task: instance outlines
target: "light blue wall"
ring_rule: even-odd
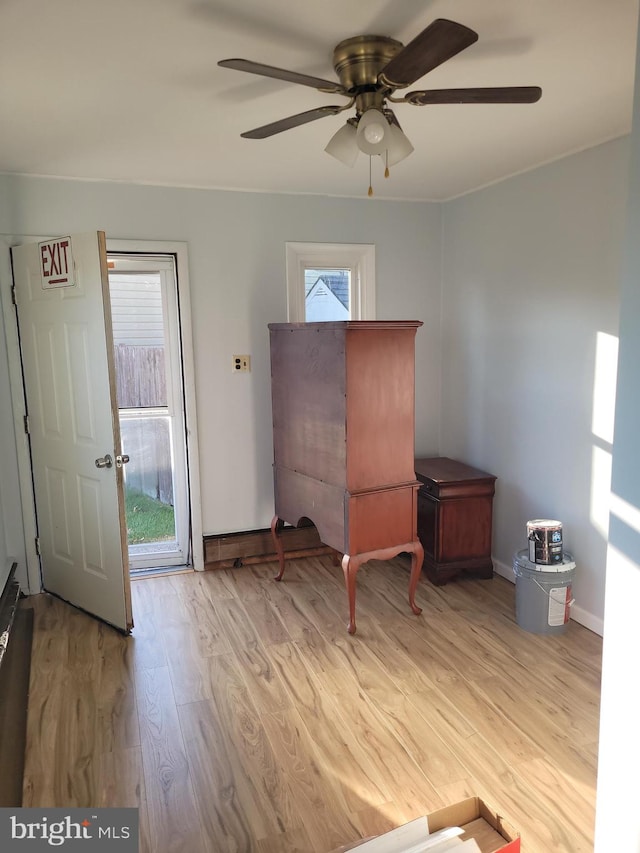
[[[270,373],[267,323],[286,321],[285,242],[373,243],[376,247],[377,309],[378,319],[416,319],[425,321],[416,338],[416,444],[418,453],[436,453],[438,440],[440,332],[440,210],[439,205],[199,190],[0,176],[0,234],[53,235],[100,229],[112,238],[186,241],[188,245],[192,304],[204,534],[267,527],[273,514]],[[234,352],[252,355],[252,373],[238,375],[230,368]]]
[[[602,631],[612,433],[602,429],[603,422],[613,423],[614,362],[605,370],[605,357],[617,342],[620,268],[626,202],[629,141],[627,137],[577,154],[449,203],[444,206],[441,454],[462,458],[498,476],[493,551],[501,570],[512,578],[513,553],[526,546],[526,521],[538,518],[559,519],[564,525],[564,544],[577,563],[574,614],[596,631]]]

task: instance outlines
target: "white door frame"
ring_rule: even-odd
[[[22,591],[34,594],[41,592],[42,588],[39,557],[36,548],[37,530],[31,468],[30,450],[24,422],[26,408],[15,306],[12,299],[13,278],[10,251],[11,247],[31,242],[43,241],[55,235],[1,235],[0,240],[0,295],[2,303],[14,424],[16,440],[16,450],[20,488],[20,499],[25,545],[26,567],[18,566],[17,575]]]
[[[41,235],[0,235],[0,297],[2,304],[6,339],[20,488],[20,498],[25,541],[26,571],[20,566],[18,570],[18,579],[24,592],[35,594],[42,591],[40,563],[36,548],[37,529],[28,438],[23,424],[26,409],[15,307],[12,300],[13,280],[9,248],[31,242],[39,242],[52,238],[53,234]],[[189,481],[193,567],[197,570],[204,570],[204,564],[197,427],[195,397],[195,376],[193,354],[187,244],[182,242],[157,241],[113,240],[107,238],[107,251],[175,254],[180,308],[180,325],[183,349],[185,411],[189,460]]]
[[[184,242],[112,239],[107,236],[107,253],[118,253],[155,255],[170,254],[175,256],[175,268],[179,315],[179,331],[181,338],[184,391],[188,481],[191,525],[191,551],[193,568],[200,571],[204,569],[204,549],[203,545],[200,478],[196,408],[195,381],[188,260],[188,244]]]

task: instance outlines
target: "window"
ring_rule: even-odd
[[[352,277],[350,269],[318,269],[304,268],[305,282],[305,321],[314,322],[332,320],[347,320],[351,318],[351,305]]]
[[[286,243],[288,322],[309,322],[347,320],[375,319],[375,246],[369,245],[306,243]]]

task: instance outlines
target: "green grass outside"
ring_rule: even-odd
[[[175,538],[175,529],[174,510],[172,506],[164,504],[136,490],[130,489],[125,489],[125,503],[128,541],[129,545],[162,541]]]

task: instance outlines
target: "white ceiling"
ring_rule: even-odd
[[[396,114],[416,150],[384,180],[380,164],[374,162],[375,197],[424,200],[443,200],[630,132],[638,0],[347,0],[323,0],[314,4],[289,0],[0,0],[0,172],[191,186],[366,197],[369,162],[363,154],[351,170],[324,153],[324,146],[350,113],[325,118],[263,140],[240,139],[241,132],[323,104],[341,104],[345,99],[306,87],[217,67],[219,59],[239,57],[333,80],[332,50],[341,39],[360,34],[387,34],[405,43],[440,16],[468,25],[479,34],[479,41],[409,88],[541,85],[543,98],[534,105],[397,105]]]

